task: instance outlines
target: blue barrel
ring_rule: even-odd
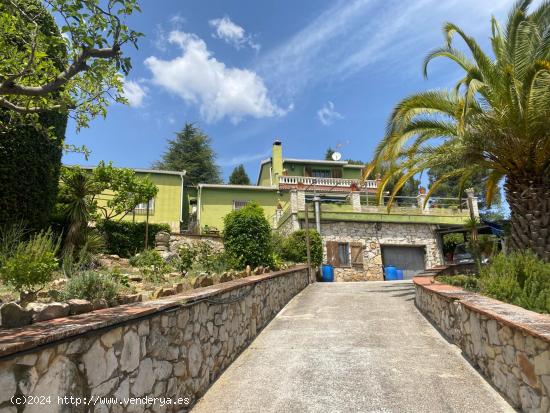
[[[334,280],[334,270],[333,266],[327,264],[323,264],[322,267],[322,281],[325,282],[333,282]]]
[[[402,280],[404,279],[404,275],[403,270],[399,269],[395,270],[397,271],[397,280]]]
[[[395,266],[390,265],[385,267],[385,279],[386,281],[390,281],[397,280],[397,270]]]

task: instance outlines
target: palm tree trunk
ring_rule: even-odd
[[[511,248],[516,249],[530,249],[545,261],[550,262],[550,177],[540,176],[523,176],[509,175],[504,186],[507,200],[511,210]]]

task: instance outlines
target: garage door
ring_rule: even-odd
[[[425,247],[412,247],[390,246],[382,246],[382,258],[384,267],[392,265],[399,269],[403,270],[405,279],[412,279],[413,276],[425,270]]]

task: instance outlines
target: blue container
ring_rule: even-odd
[[[403,270],[399,269],[395,270],[397,271],[397,280],[404,280],[404,275]]]
[[[334,280],[334,270],[333,266],[327,264],[323,264],[322,267],[322,281],[325,282],[333,282]]]
[[[385,280],[388,281],[393,281],[398,279],[397,271],[396,267],[390,265],[385,267]]]

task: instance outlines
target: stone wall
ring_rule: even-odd
[[[425,246],[425,265],[427,269],[435,267],[443,264],[443,259],[435,230],[435,226],[426,224],[368,223],[364,222],[322,222],[321,231],[324,244],[324,261],[327,257],[326,241],[355,242],[361,243],[364,247],[363,254],[363,267],[335,268],[335,281],[352,281],[383,280],[383,274],[381,245]]]
[[[433,283],[430,277],[416,277],[415,281],[416,297],[416,305],[438,328],[462,350],[464,354],[513,405],[525,412],[550,412],[550,316],[536,313],[454,287]]]
[[[210,243],[215,251],[223,251],[224,247],[223,238],[214,236],[192,235],[175,234],[171,234],[170,239],[170,251],[177,251],[178,246],[185,244],[190,245],[194,245],[201,242],[206,242]]]
[[[212,383],[290,299],[308,285],[307,267],[298,266],[289,270],[250,277],[191,291],[168,299],[116,307],[82,315],[35,324],[26,328],[0,331],[0,412],[134,412],[185,411]],[[145,397],[168,398],[179,405],[161,405],[161,400],[143,399]],[[73,397],[74,401],[62,406],[57,396]],[[11,402],[23,400],[29,402],[16,408]],[[76,406],[76,397],[82,403],[91,404]],[[112,398],[108,402],[97,397]]]

